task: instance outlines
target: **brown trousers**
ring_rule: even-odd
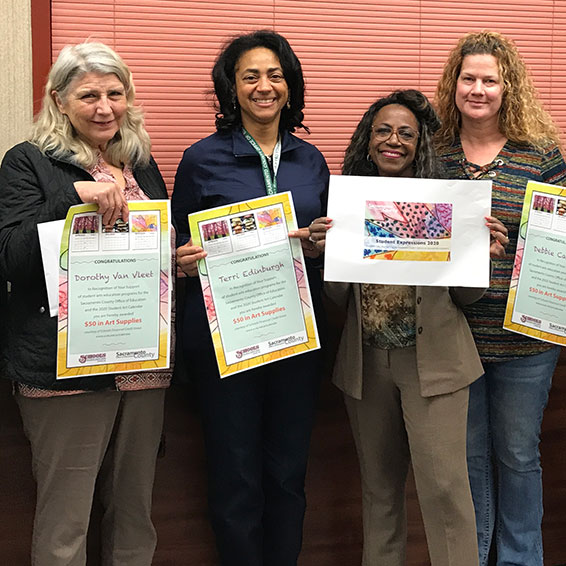
[[[363,400],[344,395],[360,463],[362,482],[364,539],[363,566],[404,566],[407,534],[405,507],[405,486],[409,463],[412,465],[428,544],[431,566],[478,566],[478,556],[474,510],[467,473],[466,454],[466,426],[468,399],[468,387],[452,393],[425,398],[420,395],[415,348],[386,350],[364,347]]]
[[[101,553],[103,566],[150,566],[156,545],[156,534],[150,516],[156,458],[163,424],[164,389],[127,392],[105,391],[47,398],[28,398],[17,395],[25,432],[31,444],[33,473],[38,486],[32,545],[32,566],[86,566],[86,538],[96,481],[104,508],[101,534],[102,546]]]

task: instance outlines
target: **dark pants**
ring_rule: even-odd
[[[216,371],[199,372],[198,385],[208,463],[209,503],[212,523],[222,566],[295,566],[302,545],[302,528],[306,504],[304,486],[309,446],[320,377],[320,351],[299,355],[220,380]]]

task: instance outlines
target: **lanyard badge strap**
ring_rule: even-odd
[[[263,176],[267,195],[272,195],[277,193],[277,182],[276,177],[280,161],[281,151],[281,141],[279,137],[273,153],[273,177],[272,177],[267,158],[264,152],[256,141],[243,126],[242,129],[243,134],[246,139],[260,156]]]

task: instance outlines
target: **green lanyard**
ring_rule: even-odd
[[[241,128],[244,136],[260,156],[263,176],[267,195],[272,195],[277,193],[277,182],[276,177],[280,161],[281,151],[281,141],[279,137],[273,153],[273,177],[272,177],[267,158],[260,146],[244,127]]]

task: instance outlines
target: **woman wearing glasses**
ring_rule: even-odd
[[[406,544],[405,489],[408,466],[412,462],[419,501],[424,522],[432,566],[478,566],[473,506],[466,469],[466,421],[469,385],[483,372],[470,330],[460,308],[479,299],[484,289],[339,283],[327,283],[325,289],[329,297],[347,313],[334,370],[334,382],[343,391],[360,462],[362,481],[364,537],[363,566],[404,566]],[[418,90],[395,91],[371,105],[356,128],[345,154],[343,175],[434,178],[441,176],[431,137],[441,124],[429,102]],[[310,227],[311,239],[320,250],[324,249],[326,231],[332,226],[329,218],[318,218]],[[403,210],[408,223],[434,222],[427,209]],[[491,217],[487,222],[503,242],[502,227]],[[497,253],[499,244],[493,244],[491,251]]]

